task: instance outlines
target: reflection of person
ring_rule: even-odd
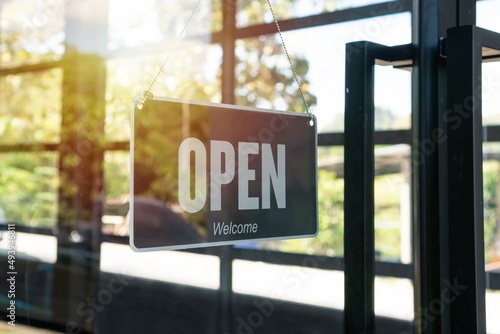
[[[194,228],[179,215],[173,211],[162,202],[158,200],[135,195],[134,200],[134,241],[137,247],[153,247],[169,245],[187,244],[202,243],[202,238],[195,228]]]

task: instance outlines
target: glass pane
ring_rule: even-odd
[[[500,62],[487,62],[482,65],[483,72],[482,81],[482,87],[483,125],[500,125]]]
[[[217,45],[206,44],[201,41],[190,40],[179,43],[177,50],[171,54],[166,65],[151,90],[155,96],[220,103],[221,97],[220,67],[222,60],[222,49]],[[158,52],[153,55],[137,57],[129,57],[109,60],[107,64],[107,72],[108,76],[106,92],[106,122],[105,128],[107,141],[130,140],[130,104],[134,94],[146,90],[151,84],[156,75],[161,64],[168,53],[168,49],[163,49],[164,53]]]
[[[500,275],[500,234],[499,211],[500,207],[499,202],[500,198],[499,189],[499,184],[500,163],[498,159],[500,155],[500,142],[483,143],[483,185],[484,207],[484,234],[486,271],[487,279],[486,302],[486,311],[487,333],[500,333],[500,322],[496,316],[500,310],[500,292],[497,284],[490,285],[489,282],[496,282],[495,278],[490,278],[489,275]]]
[[[483,134],[483,186],[484,220],[485,270],[486,272],[486,320],[488,333],[500,333],[500,322],[497,315],[500,311],[500,295],[498,281],[500,274],[500,190],[500,143],[492,138],[498,138],[496,134],[496,128],[500,122],[499,98],[500,86],[500,62],[491,62],[482,64],[482,101]],[[478,2],[478,21],[479,19],[479,10],[480,6]]]
[[[235,260],[233,263],[233,288],[234,292],[244,294],[264,297],[268,300],[268,304],[277,304],[287,301],[337,309],[342,310],[344,306],[344,275],[342,271],[325,270],[304,267],[276,265],[258,262],[253,262],[241,260]],[[307,258],[303,261],[313,266],[320,261],[313,256]]]
[[[136,253],[132,251],[128,245],[121,245],[109,243],[101,243],[101,259],[100,268],[103,272],[130,275],[136,279],[140,278],[178,284],[184,286],[190,286],[208,289],[219,289],[219,258],[216,256],[183,252],[170,251],[143,253]],[[149,270],[141,270],[146,267]],[[170,270],[170,268],[176,268],[176,270]],[[159,262],[163,265],[158,266]]]
[[[485,244],[485,255],[487,264],[499,262],[500,263],[499,249],[497,243],[497,239],[500,240],[500,235],[497,235],[498,227],[498,221],[499,217],[498,212],[499,209],[497,192],[500,169],[500,162],[495,158],[500,152],[500,143],[485,143],[483,146],[484,161],[483,165],[484,205],[484,222]]]
[[[286,252],[308,254],[334,256],[343,256],[343,227],[344,221],[343,207],[344,203],[343,158],[343,147],[320,147],[318,151],[318,191],[319,225],[319,234],[314,238],[309,238],[259,243],[258,248],[278,250]]]
[[[389,2],[386,0],[342,0],[338,1],[332,0],[276,0],[271,2],[277,20],[282,20],[301,17],[330,12],[365,6],[378,3]],[[238,0],[237,13],[237,27],[244,27],[257,24],[273,22],[272,14],[266,1],[250,0]],[[394,3],[387,6],[387,13],[394,13],[401,4]]]
[[[2,287],[6,293],[0,299],[0,307],[7,310],[8,314],[0,321],[0,333],[44,333],[48,334],[57,332],[41,330],[19,326],[20,322],[26,324],[22,319],[28,319],[28,323],[31,327],[34,318],[50,322],[53,314],[51,304],[54,299],[53,294],[53,277],[54,269],[57,258],[57,239],[53,236],[39,235],[31,233],[23,233],[18,231],[18,226],[9,225],[9,232],[0,232],[0,250],[5,270],[2,276]],[[12,258],[12,246],[15,250],[15,254]]]
[[[109,31],[108,48],[112,50],[136,47],[154,43],[169,41],[169,46],[173,45],[174,41],[181,33],[197,5],[198,0],[179,1],[171,0],[167,1],[149,0],[140,2],[131,0],[126,1],[118,0],[109,0]],[[185,31],[185,36],[205,36],[209,39],[210,33],[222,29],[221,0],[201,1],[201,3]]]
[[[305,111],[305,106],[300,93],[294,79],[292,70],[279,42],[275,35],[269,35],[256,38],[238,40],[235,49],[238,63],[235,72],[237,81],[236,100],[238,105],[254,106],[264,108],[301,112]],[[301,81],[301,87],[304,92],[309,105],[314,107],[316,97],[308,92],[309,81],[304,77],[308,74],[309,62],[303,55],[297,55],[294,59],[294,66],[297,74]]]
[[[411,241],[410,188],[411,179],[410,156],[410,146],[405,144],[382,147],[376,147],[375,152],[375,239],[376,258],[382,261],[386,261],[407,263],[411,263],[412,259]]]
[[[411,15],[406,13],[333,25],[283,33],[285,41],[310,106],[318,120],[318,128],[320,132],[342,132],[344,128],[345,67],[345,44],[356,40],[367,40],[388,45],[406,44],[411,42]],[[305,108],[297,86],[293,80],[292,72],[277,35],[268,35],[256,38],[237,40],[236,47],[237,64],[235,72],[237,81],[236,96],[237,104],[303,112]],[[377,99],[377,106],[390,110],[394,117],[392,128],[409,128],[410,73],[400,70],[380,70],[379,86],[392,82],[387,88],[380,88],[380,93]],[[401,93],[396,100],[393,96]]]
[[[320,232],[316,238],[245,245],[254,249],[201,248],[188,252],[162,252],[134,253],[126,243],[128,232],[129,153],[125,151],[103,151],[101,144],[112,141],[128,142],[130,135],[130,102],[134,94],[148,88],[198,0],[94,1],[63,1],[7,0],[0,3],[0,68],[60,58],[64,51],[63,41],[77,49],[73,59],[68,47],[64,69],[5,76],[0,79],[0,145],[52,143],[58,145],[58,152],[0,154],[0,223],[12,221],[30,226],[54,228],[55,236],[19,233],[20,281],[18,298],[20,318],[68,332],[132,333],[176,331],[180,333],[212,333],[257,332],[273,333],[342,331],[343,275],[342,271],[318,269],[314,261],[325,259],[309,255],[300,258],[296,253],[341,257],[343,253],[343,147],[319,148],[319,206]],[[318,117],[321,131],[343,131],[345,42],[364,39],[391,45],[411,42],[411,15],[407,13],[285,33],[285,39],[310,104]],[[203,1],[186,32],[187,37],[179,43],[160,74],[151,92],[158,96],[221,103],[221,46],[211,44],[211,32],[222,29],[223,0]],[[303,111],[304,107],[277,35],[239,40],[235,51],[239,61],[236,68],[238,104]],[[384,197],[377,208],[379,258],[404,262],[402,247],[403,199],[405,180],[399,170],[381,175],[377,180],[379,196]],[[398,85],[383,87],[387,81],[400,82],[409,81],[409,73],[378,68],[377,106],[382,107],[380,129],[408,128],[407,109]],[[377,277],[377,313],[401,319],[411,319],[412,291],[406,279],[381,282]],[[272,2],[279,18],[290,18],[372,4],[384,0],[277,0]],[[227,5],[238,4],[238,26],[271,21],[265,2],[225,1]],[[263,262],[275,260],[269,249],[288,254],[277,254],[287,259],[304,259],[312,268]],[[39,14],[32,32],[29,16]],[[64,99],[64,124],[61,130],[61,106]],[[388,309],[387,297],[391,299],[393,310]],[[101,104],[105,95],[105,114]],[[45,25],[45,16],[53,18]]]
[[[500,290],[486,290],[486,309],[487,329],[487,333],[493,334],[500,333],[500,319],[498,316],[500,309]]]
[[[410,321],[414,319],[413,285],[411,280],[388,277],[375,277],[375,315]],[[408,332],[401,332],[401,334],[406,333],[410,333]]]
[[[117,151],[109,151],[105,153],[104,160],[105,195],[104,212],[102,218],[102,227],[103,233],[125,236],[129,234],[129,220],[128,222],[130,185],[129,181],[130,173],[130,156],[129,152]]]
[[[61,106],[62,70],[57,68],[52,70],[0,77],[0,144],[52,143],[59,141],[60,135],[61,113]]]
[[[105,154],[104,170],[105,180],[105,188],[106,198],[110,199],[129,195],[130,189],[129,179],[130,175],[130,153],[127,151],[107,151]]]
[[[34,227],[55,227],[57,219],[59,178],[58,173],[58,153],[46,152],[42,153],[0,153],[0,214],[3,214],[5,222],[17,223]]]
[[[53,236],[40,235],[18,232],[16,230],[16,239],[15,243],[17,252],[23,256],[26,256],[41,262],[52,264],[56,262],[57,256],[57,238]],[[0,249],[5,251],[9,249],[8,238],[5,232],[0,232],[3,238],[0,237]]]
[[[375,130],[386,130],[411,129],[411,72],[406,70],[396,69],[391,66],[380,66],[376,65],[375,68]]]
[[[50,61],[59,60],[64,52],[64,41],[65,37],[64,26],[64,1],[12,0],[10,1],[2,1],[0,4],[0,68],[6,68],[46,61]]]
[[[477,1],[477,26],[490,30],[497,32],[500,32],[500,22],[496,14],[500,11],[500,1],[496,0],[483,0],[481,1]]]

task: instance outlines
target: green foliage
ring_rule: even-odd
[[[401,240],[401,209],[400,211],[402,186],[405,181],[402,173],[392,174],[377,176],[374,183],[375,191],[375,248],[380,258],[384,260],[397,260],[400,258]]]
[[[498,211],[497,204],[498,202],[497,193],[499,174],[499,163],[496,161],[489,161],[484,163],[483,168],[483,189],[484,211],[484,229],[485,251],[487,261],[489,257],[489,250],[495,240],[496,234],[498,227],[497,223],[498,217]]]
[[[0,37],[0,62],[4,68],[13,67],[45,61],[59,60],[64,50],[64,3],[57,1],[52,2],[48,1],[26,0],[22,1],[5,1],[1,3],[1,15],[2,27]]]
[[[302,112],[306,110],[299,88],[295,82],[292,70],[284,52],[278,34],[237,40],[235,52],[237,59],[235,71],[237,86],[235,93],[237,104],[241,105]],[[262,23],[265,17],[272,18],[268,5],[266,1],[238,1],[238,19],[248,24]],[[296,73],[307,102],[310,107],[316,104],[317,98],[308,90],[309,82],[306,77],[309,67],[309,62],[298,54],[290,54]],[[272,3],[277,20],[289,18],[293,15],[290,11],[297,1],[289,0],[279,0]]]
[[[216,75],[218,64],[209,63],[212,56],[220,51],[219,46],[207,45],[200,43],[187,46],[181,43],[178,50],[171,55],[166,68],[162,72],[153,89],[153,95],[171,98],[219,103],[221,102],[221,80]],[[107,65],[106,106],[106,120],[105,127],[106,139],[110,141],[130,140],[130,102],[135,94],[147,88],[158,71],[158,67],[164,59],[162,53],[160,56],[135,58],[126,62],[116,61],[110,61]],[[207,74],[206,67],[217,68]]]
[[[61,108],[61,97],[62,71],[58,69],[15,75],[9,75],[0,78],[0,144],[36,143],[57,142],[60,138]]]
[[[128,152],[110,152],[105,153],[104,171],[106,199],[108,200],[112,198],[119,197],[129,194],[130,190],[129,179],[129,172],[130,156]]]
[[[59,181],[56,155],[52,153],[1,153],[0,158],[0,209],[3,210],[6,221],[15,222],[21,222],[30,226],[37,227],[54,227],[57,217],[57,190]]]
[[[344,218],[343,208],[344,190],[344,184],[343,179],[337,179],[334,173],[324,170],[318,170],[318,191],[319,221],[319,232],[316,238],[299,239],[280,242],[277,247],[281,251],[334,256],[342,256],[343,252],[343,232],[344,228],[343,224]]]
[[[279,41],[275,36],[262,36],[257,38],[238,40],[236,46],[237,65],[235,71],[237,83],[236,100],[238,105],[252,106],[301,112],[306,110],[301,94],[294,80],[293,73]],[[291,54],[293,63],[308,105],[312,106],[316,104],[317,98],[308,90],[309,82],[305,77],[309,69],[308,60]]]
[[[57,143],[68,133],[94,134],[87,138],[97,144],[105,143],[102,132],[94,130],[105,127],[106,141],[129,140],[129,114],[130,102],[134,93],[147,87],[165,56],[163,50],[153,57],[142,57],[139,62],[128,57],[122,66],[109,60],[104,69],[104,59],[91,55],[83,55],[68,48],[65,57],[67,65],[63,68],[3,76],[0,80],[0,146],[27,143]],[[43,227],[54,227],[58,214],[58,184],[64,182],[67,197],[78,198],[78,187],[72,187],[71,180],[59,175],[58,153],[1,153],[0,158],[0,206],[7,221],[14,221],[32,226]],[[297,111],[306,111],[278,36],[274,34],[255,38],[238,40],[236,46],[236,104]],[[60,59],[65,48],[63,44],[64,16],[63,6],[50,8],[51,22],[40,29],[31,28],[30,21],[20,32],[8,25],[14,22],[24,22],[42,11],[36,6],[28,6],[13,1],[2,4],[2,18],[7,25],[0,37],[0,62],[4,68]],[[216,102],[221,102],[221,88],[220,70],[211,76],[207,75],[206,64],[215,60],[208,57],[209,51],[220,47],[186,39],[175,52],[155,88],[156,95],[185,99]],[[294,240],[267,244],[283,251],[342,256],[343,252],[344,215],[343,210],[344,182],[331,172],[320,169],[318,179],[319,222],[320,232],[316,238]],[[167,41],[177,37],[198,0],[180,1],[157,1],[153,15],[157,15],[158,31]],[[400,222],[399,191],[403,179],[400,174],[377,177],[375,219],[379,222]],[[486,162],[484,166],[484,219],[486,254],[498,231],[498,162]],[[105,157],[105,189],[107,198],[122,196],[129,193],[128,152],[106,152]],[[186,35],[206,34],[221,30],[223,18],[222,0],[211,0],[193,18]],[[272,21],[266,1],[242,0],[235,3],[240,26]],[[398,258],[400,243],[399,228],[385,227],[375,229],[376,247],[383,258]],[[316,104],[316,97],[308,88],[309,61],[299,54],[290,54],[310,107]],[[378,130],[401,128],[400,124],[408,124],[407,119],[400,119],[389,110],[376,108],[375,123]],[[297,11],[299,0],[277,0],[272,2],[278,20],[301,16]],[[80,115],[91,114],[83,123],[77,120],[61,129],[61,108],[63,93],[67,103]],[[105,115],[102,115],[102,107],[95,108],[94,93],[86,89],[104,89],[104,80],[94,80],[96,75],[104,75],[107,70]],[[343,155],[343,148],[333,147],[319,149],[319,158]],[[339,115],[335,122],[324,131],[339,132],[344,130],[344,115]],[[335,0],[310,0],[314,5],[320,4],[326,12],[335,9]],[[79,165],[78,156],[65,155],[61,165],[71,168]],[[174,186],[156,179],[151,191]],[[81,81],[86,68],[95,68],[97,73],[87,74],[85,83]],[[132,26],[146,22],[148,17],[137,17]],[[173,170],[163,170],[163,174],[174,180]],[[175,190],[171,190],[167,201],[175,197]],[[101,85],[91,85],[95,81],[101,81]],[[102,62],[102,67],[94,66]]]
[[[273,18],[272,17],[268,6],[267,1],[245,0],[238,0],[238,11],[240,20],[244,21],[245,25],[250,25],[263,23],[266,16],[269,20]],[[274,1],[271,1],[274,12],[278,20],[289,19],[293,15],[291,12],[291,8],[296,1],[292,0],[278,0]]]

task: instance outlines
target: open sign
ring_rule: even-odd
[[[132,112],[130,231],[130,246],[137,251],[189,248],[313,236],[317,233],[317,189],[316,132],[315,120],[306,114],[263,110],[254,108],[188,102],[156,98],[145,102],[141,110],[135,108]]]
[[[286,144],[277,144],[277,155],[275,164],[271,148],[271,144],[265,143],[239,142],[237,148],[238,153],[229,141],[210,140],[210,187],[209,192],[211,205],[209,211],[221,211],[222,185],[234,181],[237,167],[238,198],[238,210],[245,210],[270,209],[271,195],[271,185],[275,196],[278,208],[286,208]],[[180,205],[187,212],[192,213],[200,211],[205,206],[207,184],[205,183],[207,167],[206,163],[207,159],[206,149],[202,141],[196,138],[187,138],[181,144],[179,150],[179,173],[178,192]],[[249,168],[249,156],[262,154],[261,162],[261,194],[262,204],[260,205],[259,197],[250,197],[248,191],[250,182],[255,180],[257,171]],[[190,156],[192,152],[196,160],[194,164],[195,172],[195,196],[191,199]],[[225,166],[224,171],[221,166]]]

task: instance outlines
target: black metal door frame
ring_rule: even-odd
[[[450,332],[455,333],[486,333],[485,302],[485,277],[483,199],[482,144],[482,75],[483,47],[500,50],[500,34],[473,26],[462,26],[449,29],[446,47],[448,72],[448,108],[446,113],[447,125],[447,183],[448,203],[447,207],[449,247],[449,275],[445,284],[454,287],[453,300],[449,303],[450,317]]]
[[[344,234],[345,278],[345,333],[372,333],[376,332],[374,312],[374,256],[373,185],[374,177],[373,154],[374,121],[373,88],[373,67],[377,58],[392,62],[411,58],[413,65],[412,157],[413,176],[412,181],[415,308],[415,333],[486,333],[482,164],[481,65],[483,61],[483,47],[500,50],[500,35],[474,26],[476,17],[476,1],[423,1],[414,2],[414,43],[408,46],[387,47],[367,42],[348,43],[346,50],[345,177],[345,230]],[[422,150],[428,144],[432,149]]]
[[[373,331],[375,319],[374,312],[374,288],[375,266],[374,233],[374,191],[373,187],[374,173],[374,67],[377,59],[388,62],[403,61],[413,59],[413,48],[412,44],[393,47],[389,47],[369,42],[355,42],[347,44],[346,49],[345,150],[344,180],[345,184],[344,215],[344,262],[345,284],[345,305],[344,309],[345,333],[369,333]]]

